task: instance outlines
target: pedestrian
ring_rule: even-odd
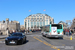
[[[69,29],[67,31],[68,33],[68,37],[69,35]]]
[[[70,28],[69,33],[70,36],[72,33]]]
[[[13,29],[13,33],[16,33],[15,29],[14,31]]]
[[[11,34],[14,32],[10,31],[10,35]]]
[[[0,29],[0,35],[4,34],[2,33]]]
[[[66,35],[70,36],[69,35],[69,29],[66,29],[65,31]]]
[[[71,30],[71,34],[72,36],[74,32],[72,31],[74,30]]]
[[[63,31],[63,32],[65,36],[65,28]]]
[[[65,31],[65,35],[67,35],[67,28]]]

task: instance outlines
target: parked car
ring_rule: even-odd
[[[26,42],[26,36],[22,33],[12,33],[10,36],[5,39],[5,43],[6,45],[13,44],[24,44],[22,43]]]

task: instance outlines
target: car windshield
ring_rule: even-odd
[[[60,24],[52,24],[52,27],[57,27],[57,29],[62,29],[62,25]]]
[[[11,36],[22,36],[22,34],[20,33],[12,33]]]

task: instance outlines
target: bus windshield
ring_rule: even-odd
[[[57,27],[57,29],[62,29],[62,25],[60,24],[53,24],[51,26],[53,27]]]

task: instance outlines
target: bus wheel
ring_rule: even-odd
[[[46,37],[47,39],[47,34]]]

